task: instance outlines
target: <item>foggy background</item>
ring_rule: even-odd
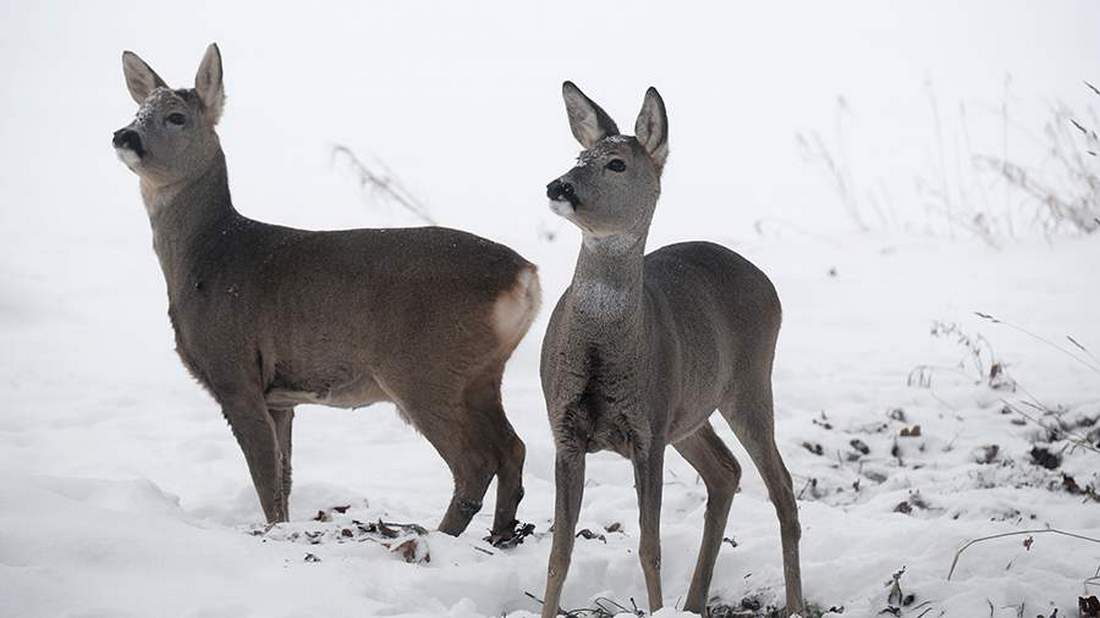
[[[958,617],[1025,602],[1030,615],[1055,602],[1065,609],[1098,558],[1090,547],[1036,543],[973,560],[962,583],[943,584],[945,562],[963,539],[1030,524],[1100,529],[1096,506],[1061,490],[1061,471],[1100,489],[1095,454],[1075,449],[1060,471],[1041,471],[1028,461],[1029,448],[1051,436],[1000,415],[1002,393],[961,378],[934,392],[906,385],[914,366],[954,364],[964,354],[948,337],[929,337],[929,323],[942,319],[987,336],[1031,394],[1052,408],[1099,419],[1096,376],[1028,335],[982,322],[972,312],[990,311],[1064,343],[1063,333],[1099,349],[1095,237],[1052,225],[1043,207],[982,160],[1005,160],[1059,190],[1080,188],[1052,153],[1051,127],[1076,139],[1069,117],[1095,130],[1100,99],[1083,82],[1100,85],[1100,4],[1090,1],[742,3],[425,3],[7,2],[0,3],[0,382],[7,397],[0,416],[0,614],[56,616],[303,616],[324,615],[477,616],[536,610],[524,590],[540,595],[548,542],[534,541],[492,559],[470,551],[490,504],[460,540],[432,536],[433,568],[411,568],[374,547],[324,547],[322,564],[302,565],[302,546],[242,534],[261,519],[240,453],[213,402],[185,373],[174,352],[164,287],[136,177],[116,159],[109,138],[137,111],[122,79],[121,51],[134,50],[172,87],[191,87],[204,48],[219,43],[228,100],[219,126],[235,207],[248,217],[310,229],[421,224],[403,209],[364,189],[334,147],[341,144],[372,165],[384,164],[439,222],[507,244],[541,267],[544,307],[504,377],[506,410],[529,447],[521,518],[547,530],[551,513],[553,452],[537,378],[537,352],[549,313],[572,274],[580,234],[549,211],[544,185],[571,167],[579,148],[567,126],[559,85],[572,79],[630,134],[647,86],[657,86],[668,106],[670,153],[649,247],[690,239],[713,239],[746,254],[775,280],[786,309],[775,374],[779,444],[800,488],[820,480],[823,494],[802,500],[806,598],[874,614],[886,601],[881,582],[908,563],[907,584]],[[385,515],[433,525],[450,493],[450,476],[429,445],[384,405],[358,414],[316,409],[298,415],[291,531],[333,504],[371,502],[363,519]],[[746,479],[729,521],[742,545],[721,555],[712,592],[731,602],[780,582],[774,515],[745,457]],[[685,463],[671,455],[665,523],[666,587],[670,603],[687,588],[704,500]],[[602,593],[642,599],[641,574],[628,537],[580,544],[565,598],[576,607]],[[597,456],[581,525],[636,521],[628,464]],[[892,466],[890,434],[859,433],[901,406],[926,432],[910,468]],[[836,461],[854,435],[867,441],[889,480],[873,481]],[[916,487],[934,506],[909,519],[893,511]],[[981,467],[968,452],[999,443],[1006,465]],[[825,443],[827,456],[813,455],[806,443]],[[861,478],[866,492],[846,499]],[[836,431],[820,426],[826,410]]]

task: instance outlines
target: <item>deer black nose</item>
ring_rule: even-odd
[[[553,181],[547,185],[547,195],[549,199],[556,201],[560,201],[564,200],[572,203],[575,199],[575,191],[573,185],[567,182],[563,182],[559,179]]]
[[[112,142],[115,148],[128,148],[140,156],[143,154],[143,149],[140,135],[132,129],[125,128],[114,132]]]

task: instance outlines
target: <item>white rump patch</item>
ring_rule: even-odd
[[[536,269],[532,266],[521,271],[514,286],[498,298],[493,308],[492,323],[494,330],[504,345],[510,348],[515,346],[523,336],[533,321],[541,302],[541,291]]]

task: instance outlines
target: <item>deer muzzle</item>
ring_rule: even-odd
[[[124,128],[114,132],[113,136],[112,143],[116,150],[128,150],[132,152],[140,158],[145,154],[140,135],[135,130],[128,128]]]
[[[547,185],[547,196],[552,202],[557,203],[567,202],[574,210],[579,204],[579,200],[576,195],[574,186],[570,182],[565,182],[560,179],[556,179]]]

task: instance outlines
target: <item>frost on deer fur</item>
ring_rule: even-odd
[[[626,290],[598,280],[586,280],[574,283],[573,291],[577,300],[578,308],[586,314],[596,318],[621,314],[625,307],[628,294]]]
[[[142,125],[149,122],[155,110],[166,100],[176,96],[173,90],[167,87],[162,86],[155,89],[149,94],[145,101],[139,108],[135,115],[134,121],[138,125]]]
[[[618,135],[612,135],[604,138],[590,148],[581,152],[577,157],[575,167],[579,167],[583,168],[592,163],[609,152],[606,144],[621,144],[628,143],[635,138],[630,136]]]

